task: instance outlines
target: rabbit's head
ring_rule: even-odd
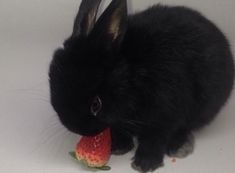
[[[83,0],[74,24],[74,29],[72,35],[65,41],[64,46],[56,51],[50,66],[49,75],[51,98],[51,102],[63,125],[73,132],[83,135],[93,135],[101,131],[107,127],[117,123],[126,116],[133,105],[127,100],[131,100],[130,91],[130,85],[128,81],[129,70],[120,52],[121,44],[125,34],[127,25],[127,9],[126,0],[113,0],[101,16],[96,23],[96,16],[101,0]]]

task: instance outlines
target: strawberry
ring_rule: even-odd
[[[110,157],[111,153],[111,133],[109,127],[102,132],[95,136],[90,137],[86,136],[83,136],[79,142],[76,147],[76,151],[70,153],[73,157],[85,164],[86,166],[103,170],[108,170],[111,168],[107,166],[105,166],[107,163]]]

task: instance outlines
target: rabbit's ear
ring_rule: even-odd
[[[95,24],[96,20],[97,11],[98,11],[101,0],[82,0],[79,10],[79,11],[76,17],[74,24],[73,32],[72,37],[74,37],[82,35],[87,36],[93,28]]]
[[[91,38],[95,38],[95,40],[101,42],[101,46],[109,47],[113,45],[114,44],[120,44],[125,34],[127,26],[127,1],[125,0],[113,0],[101,16],[96,23],[94,28],[90,35],[91,35]]]

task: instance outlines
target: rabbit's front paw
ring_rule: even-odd
[[[136,170],[142,173],[151,172],[164,165],[163,162],[163,157],[157,157],[151,154],[150,155],[140,154],[142,153],[137,153],[134,158],[134,161],[132,163],[132,167]]]

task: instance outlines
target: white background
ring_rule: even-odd
[[[56,115],[52,109],[49,102],[48,79],[47,75],[48,67],[54,49],[61,45],[63,40],[71,34],[72,24],[80,2],[80,0],[0,0],[0,173],[80,173],[87,172],[68,156],[68,152],[72,150],[80,137],[70,133],[65,130],[58,121]],[[177,159],[176,163],[172,163],[171,159],[166,157],[165,162],[165,167],[155,172],[164,173],[234,173],[235,169],[235,96],[232,96],[228,103],[223,109],[217,119],[208,127],[196,133],[196,146],[194,154],[184,159]],[[230,40],[233,51],[235,51],[235,20],[234,18],[235,0],[168,0],[164,1],[152,0],[132,0],[129,7],[131,11],[141,10],[152,4],[160,2],[164,4],[176,4],[185,5],[196,8],[217,24],[224,32]],[[133,152],[123,156],[112,156],[109,164],[112,168],[111,173],[131,173],[135,171],[130,168],[130,162]]]

